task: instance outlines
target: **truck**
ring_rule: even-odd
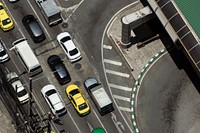
[[[35,1],[40,9],[42,14],[43,14],[43,15],[49,26],[52,26],[57,24],[61,22],[62,22],[61,12],[54,0],[35,0]]]
[[[110,98],[108,94],[106,92],[103,85],[96,80],[96,78],[92,77],[90,77],[85,80],[84,85],[89,95],[93,101],[95,105],[97,108],[97,109],[101,116],[102,116],[111,112],[114,110],[113,103]]]

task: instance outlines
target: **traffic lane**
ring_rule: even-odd
[[[199,128],[195,125],[199,122],[199,118],[195,112],[199,109],[199,94],[189,78],[183,69],[179,69],[177,66],[181,66],[179,62],[174,62],[169,54],[166,54],[155,63],[147,73],[141,85],[140,90],[138,96],[137,110],[137,114],[138,118],[137,119],[140,129],[145,132],[153,132],[157,133],[162,131],[163,132],[172,132],[176,129],[177,132],[188,132],[192,130],[198,132]],[[179,57],[179,61],[182,60],[186,65],[191,66],[186,61],[185,57],[179,56],[177,50],[174,50],[173,54],[175,57]],[[155,76],[155,72],[157,73]],[[153,125],[157,125],[156,127]],[[192,70],[192,68],[189,69]]]
[[[84,80],[88,77],[93,76],[99,78],[97,74],[97,72],[94,67],[90,62],[87,57],[85,53],[79,45],[80,50],[82,54],[82,59],[79,61],[75,63],[71,64],[66,57],[65,53],[64,55],[61,48],[59,47],[44,53],[38,56],[38,58],[44,69],[44,73],[48,73],[49,75],[47,76],[49,80],[49,82],[53,84],[58,88],[63,99],[65,103],[70,104],[65,92],[66,87],[70,84],[77,84],[83,93],[84,96],[88,98],[87,93],[83,85]],[[55,53],[59,55],[64,62],[71,76],[72,80],[71,82],[65,85],[61,86],[60,86],[58,82],[55,78],[54,75],[50,75],[49,72],[50,71],[51,71],[47,63],[46,62],[47,59],[50,55],[55,54]],[[112,130],[118,132],[117,128],[116,128],[115,124],[112,124],[113,122],[110,116],[109,120],[105,120],[104,118],[104,122],[107,121],[109,122],[105,125],[109,125],[107,128]],[[72,117],[77,116],[76,112]],[[95,107],[93,104],[89,104],[92,105],[91,108]],[[74,110],[72,107],[73,111],[72,112],[74,112]],[[87,122],[84,123],[87,124]],[[80,44],[79,42],[78,44]],[[69,112],[71,113],[71,111]]]
[[[105,83],[108,83],[106,87],[108,92],[112,94],[110,94],[114,102],[115,106],[116,112],[119,111],[116,115],[118,119],[119,122],[126,128],[126,132],[133,132],[134,128],[132,123],[131,116],[130,108],[131,108],[130,102],[127,102],[127,100],[131,98],[131,89],[134,85],[135,80],[132,75],[130,71],[127,66],[126,62],[122,57],[117,51],[117,50],[113,45],[111,50],[103,48],[103,52],[104,70],[105,74],[107,78],[107,82],[106,80]],[[110,46],[108,45],[111,43],[109,39],[105,36],[104,35],[104,40],[102,45]],[[117,62],[117,64],[121,64],[119,66],[115,65],[112,65],[108,63],[106,63],[107,61],[105,60],[112,60]],[[115,96],[119,96],[121,98],[125,98],[126,100],[126,101],[119,99],[115,99]]]
[[[32,49],[34,49],[41,46],[46,44],[52,41],[53,40],[55,40],[57,35],[62,31],[59,25],[51,27],[49,27],[49,26],[42,15],[40,10],[35,2],[36,1],[29,1],[25,2],[19,1],[13,4],[8,4],[8,7],[11,15],[15,23],[15,27],[14,30],[15,30],[17,26],[18,29],[11,37],[21,34],[22,36],[22,37],[27,38],[29,42],[31,45]],[[29,15],[31,14],[35,16],[42,27],[46,37],[46,38],[47,39],[40,43],[34,43],[31,37],[30,36],[22,23],[22,20],[25,15]],[[11,43],[16,40],[17,39],[12,39]],[[18,39],[21,38],[21,37],[14,37]],[[7,40],[6,38],[5,40]]]
[[[178,70],[177,66],[173,62],[168,54],[165,54],[156,61],[146,74],[143,80],[138,93],[137,106],[137,117],[138,125],[143,132],[156,132],[154,133],[163,132],[169,132],[174,128],[171,122],[173,115],[173,110],[165,111],[164,112],[165,108],[172,109],[171,107],[176,104],[177,100],[176,98],[168,104],[168,108],[164,103],[165,103],[169,100],[170,96],[170,91],[176,91],[174,90],[170,90],[171,86],[176,86],[176,85],[183,77],[184,76],[185,78],[185,73],[182,71]],[[157,125],[156,127],[152,125]]]
[[[85,91],[83,87],[82,81],[84,80],[84,74],[85,76],[89,73],[87,72],[93,72],[91,68],[86,68],[89,67],[87,59],[87,58],[82,50],[81,52],[82,54],[82,58],[79,62],[71,64],[68,60],[66,56],[61,48],[62,47],[58,47],[54,49],[44,53],[38,56],[38,58],[43,67],[44,71],[43,73],[45,74],[51,84],[55,85],[63,99],[66,104],[71,104],[69,101],[69,100],[66,95],[65,90],[68,85],[74,83],[78,85],[82,91],[85,96]],[[50,69],[47,63],[47,60],[50,55],[54,55],[52,54],[56,54],[60,56],[68,70],[71,76],[72,80],[71,82],[65,85],[60,86],[60,85]],[[72,132],[79,132],[79,130],[84,130],[85,128],[82,129],[81,126],[80,125],[87,125],[85,123],[85,122],[79,125],[75,124],[79,122],[73,122],[75,121],[73,117],[75,116],[73,115],[77,116],[76,112],[75,112],[73,107],[71,105],[72,111],[71,112],[68,108],[69,116],[65,116],[68,117],[70,117],[70,119],[63,116],[62,119],[64,123],[66,126],[66,128],[63,128],[67,131],[71,130]],[[69,130],[67,125],[71,125],[69,124],[73,124],[74,125],[69,127],[72,129],[70,129]],[[81,122],[83,121],[77,120]],[[57,127],[60,128],[60,126]],[[88,128],[85,129],[88,130]],[[80,127],[81,129],[79,129]],[[72,122],[74,123],[71,123]]]
[[[102,57],[101,56],[101,47],[100,45],[102,40],[102,36],[105,28],[107,24],[113,15],[119,10],[125,6],[132,3],[134,1],[130,0],[122,0],[124,1],[116,0],[103,0],[105,1],[99,0],[89,0],[82,2],[82,3],[77,10],[76,10],[71,18],[72,21],[75,26],[76,31],[79,31],[79,33],[85,43],[87,48],[90,49],[89,53],[87,54],[94,56],[95,60],[97,64],[96,66],[99,70],[103,70],[102,69],[98,63],[101,62]]]
[[[57,24],[59,25],[52,26],[50,27],[46,21],[40,9],[36,3],[35,0],[33,1],[28,0],[29,5],[32,9],[32,11],[40,23],[44,31],[47,38],[48,42],[56,39],[56,37],[61,31],[62,33],[62,24],[64,23]]]

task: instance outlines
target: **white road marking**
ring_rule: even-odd
[[[118,106],[119,109],[123,111],[130,112],[131,112],[131,109],[129,108]]]
[[[124,125],[119,121],[118,120],[116,115],[112,112],[111,113],[111,118],[116,127],[118,131],[118,133],[124,133],[125,131]]]
[[[57,7],[62,11],[65,10],[63,11],[67,12],[71,10],[73,10],[79,5],[77,4],[70,7],[66,8],[64,8],[60,6]]]
[[[117,99],[125,101],[130,102],[130,98],[117,95],[113,95],[114,98]]]
[[[93,108],[92,111],[95,115],[99,122],[106,132],[107,133],[108,133],[106,129],[101,121],[98,116],[95,110]]]
[[[129,74],[125,73],[123,73],[111,70],[106,69],[106,73],[107,73],[115,75],[124,77],[129,78],[131,76]]]
[[[103,48],[111,50],[112,48],[112,46],[107,45],[103,45]]]
[[[132,88],[118,85],[109,83],[109,86],[113,88],[119,89],[125,91],[132,91]]]
[[[72,121],[76,127],[79,133],[81,133],[81,131],[76,123],[73,118],[69,111],[67,113],[70,117]]]
[[[72,15],[78,8],[84,1],[85,0],[81,0],[81,1],[76,7],[73,11],[68,17],[65,21],[67,22],[70,18]]]
[[[104,59],[104,62],[107,63],[119,66],[122,66],[122,63],[120,62],[107,59]]]

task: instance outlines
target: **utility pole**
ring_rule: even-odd
[[[30,88],[29,95],[29,99],[30,97],[29,102],[29,117],[32,117],[32,78],[29,78],[29,90]]]

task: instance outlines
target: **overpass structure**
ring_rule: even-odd
[[[193,1],[185,0],[147,0],[152,9],[160,20],[162,24],[165,28],[169,35],[175,43],[176,44],[182,44],[179,46],[183,47],[184,52],[194,68],[197,72],[198,76],[200,76],[200,44],[199,40],[200,36],[200,17],[199,13],[200,11],[199,4],[200,6],[200,1],[198,0],[191,0]]]

